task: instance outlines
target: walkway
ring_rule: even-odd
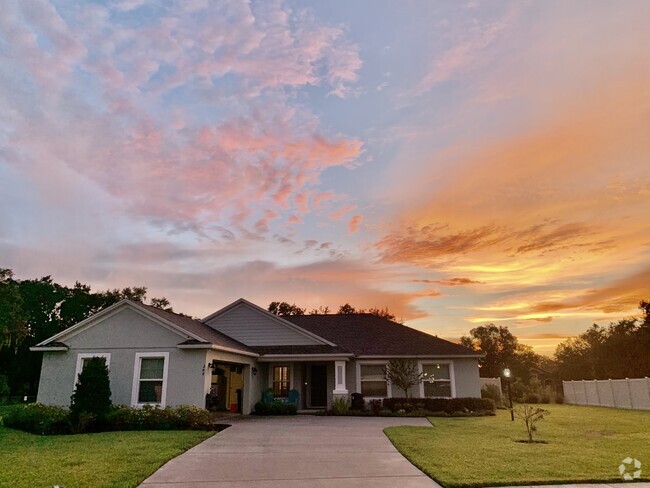
[[[383,428],[396,425],[431,426],[426,419],[410,418],[382,418],[298,416],[294,417],[248,417],[234,422],[233,426],[207,440],[166,464],[143,483],[142,488],[325,488],[359,488],[363,487],[384,488],[435,488],[439,486],[398,453],[383,433]]]

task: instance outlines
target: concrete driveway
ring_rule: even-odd
[[[291,488],[353,488],[362,487],[385,488],[398,486],[402,488],[434,488],[439,486],[400,455],[383,433],[384,427],[398,425],[431,426],[425,419],[302,416],[290,417],[250,417],[235,421],[232,426],[167,463],[142,484],[142,488],[224,488],[270,488],[274,487]]]

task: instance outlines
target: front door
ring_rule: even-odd
[[[311,398],[310,407],[327,407],[327,365],[310,365],[310,400]]]

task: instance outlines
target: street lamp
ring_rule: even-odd
[[[506,378],[506,382],[509,402],[509,406],[511,415],[511,420],[514,421],[514,413],[512,399],[510,382],[511,372],[509,368],[505,368],[503,372],[504,377]]]

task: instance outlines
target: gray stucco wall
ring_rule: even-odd
[[[474,358],[460,358],[448,359],[441,359],[441,361],[453,362],[455,390],[455,397],[480,397],[480,381],[478,365],[478,359]],[[365,362],[369,360],[351,360],[346,365],[346,380],[348,392],[352,393],[360,391],[357,382],[357,364]],[[413,398],[417,398],[421,397],[420,384],[410,388],[408,392],[409,396]],[[404,391],[390,384],[390,395],[393,397],[404,397]],[[420,361],[432,362],[436,360],[428,359]],[[374,361],[384,361],[382,360],[371,360]]]
[[[480,378],[478,364],[478,359],[474,358],[464,358],[462,359],[454,359],[454,368],[456,388],[456,397],[480,397],[481,393]]]
[[[206,363],[206,350],[180,350],[175,346],[184,340],[184,337],[163,327],[130,307],[125,307],[94,325],[62,340],[70,347],[68,352],[44,352],[37,400],[42,403],[67,406],[74,388],[77,359],[79,353],[110,353],[110,378],[113,403],[130,405],[131,401],[136,352],[168,352],[169,358],[166,404],[170,406],[181,405],[189,405],[204,406],[206,389],[203,368]]]

